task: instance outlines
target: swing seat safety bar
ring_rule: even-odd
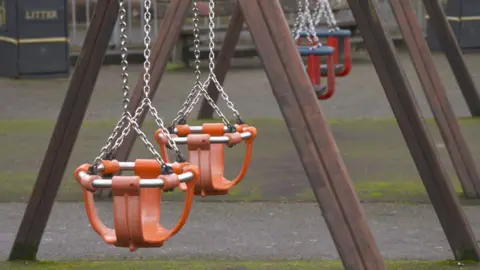
[[[351,35],[351,31],[349,30],[342,29],[331,31],[330,30],[323,28],[325,29],[316,29],[316,33],[317,37],[350,37]],[[306,33],[301,33],[301,36],[306,36]]]
[[[187,125],[176,125],[176,134],[172,135],[172,138],[175,142],[188,145],[188,160],[190,164],[198,167],[199,171],[199,177],[195,184],[195,195],[207,196],[210,195],[226,195],[230,189],[241,181],[247,172],[250,163],[253,146],[253,142],[257,135],[256,128],[246,125],[235,125],[236,132],[230,133],[226,133],[229,129],[222,123],[206,123],[200,127],[191,127]],[[241,170],[235,179],[229,180],[224,177],[224,155],[225,145],[232,146],[238,144],[244,140],[246,148],[244,160]],[[167,160],[166,148],[168,144],[168,140],[162,132],[158,130],[155,135],[155,137],[160,146],[160,152],[165,160]],[[178,188],[185,190],[185,184],[180,184]],[[192,133],[192,131],[199,132],[201,129],[202,133]]]
[[[297,49],[301,56],[328,56],[333,54],[334,52],[334,48],[329,46],[320,46],[316,47],[306,46],[297,46]]]
[[[83,195],[87,217],[94,231],[101,236],[105,243],[119,247],[126,247],[133,251],[139,248],[150,248],[163,246],[164,242],[176,234],[184,225],[189,215],[194,196],[194,187],[199,174],[198,168],[187,163],[180,163],[166,164],[173,169],[173,173],[164,174],[164,169],[156,159],[138,159],[134,162],[103,161],[95,170],[98,175],[90,175],[91,164],[84,164],[75,171],[74,176],[82,187]],[[169,190],[181,186],[185,193],[185,197],[183,211],[179,219],[172,229],[167,229],[160,224],[161,199],[163,190]],[[114,229],[107,227],[98,216],[93,193],[95,188],[112,187],[113,205]],[[134,176],[114,176],[109,179],[101,178],[106,175],[117,174],[123,171],[134,171]]]

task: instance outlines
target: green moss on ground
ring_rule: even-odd
[[[118,270],[125,269],[131,270],[136,269],[149,270],[175,270],[179,269],[198,270],[231,270],[235,269],[242,270],[286,270],[303,269],[307,270],[334,269],[343,269],[340,261],[269,261],[247,262],[238,261],[208,260],[156,261],[147,260],[137,261],[117,261],[91,261],[57,262],[50,262],[46,261],[33,263],[29,262],[0,263],[1,269],[18,270],[30,270],[39,269],[46,270],[50,269],[81,270],[94,269],[99,270],[114,269]],[[388,269],[397,269],[401,270],[414,269],[429,269],[436,270],[459,269],[477,269],[478,265],[473,264],[469,262],[459,262],[443,261],[439,262],[429,261],[388,261],[387,264]]]
[[[429,203],[428,197],[395,121],[387,120],[365,120],[331,121],[330,123],[339,148],[360,199],[369,202],[424,203]],[[246,122],[259,127],[260,131],[249,172],[245,180],[230,192],[229,196],[223,196],[205,199],[252,202],[257,201],[314,201],[315,199],[305,176],[295,149],[283,121],[278,119],[253,119]],[[0,179],[2,186],[0,197],[0,202],[22,202],[27,200],[30,194],[51,135],[55,122],[47,120],[0,120]],[[81,201],[81,193],[78,186],[71,175],[75,167],[97,155],[100,147],[116,122],[112,121],[86,121],[83,125],[64,178],[57,197],[58,201]],[[460,124],[474,155],[480,163],[480,141],[476,139],[480,133],[479,119],[460,119]],[[238,172],[244,153],[243,147],[236,147],[227,152],[227,176],[233,176]],[[456,192],[461,195],[461,189],[446,151],[439,142],[439,152],[443,162],[452,179]],[[132,158],[149,156],[144,148],[138,143],[132,154]],[[144,127],[146,134],[152,134],[155,130],[155,123],[147,122]],[[170,200],[178,200],[184,198],[180,192],[175,192],[165,197]],[[434,128],[431,132],[437,141],[440,135]],[[469,204],[479,204],[478,200],[464,200]],[[200,121],[190,121],[192,125],[200,124]],[[428,120],[428,124],[433,124],[433,120]]]

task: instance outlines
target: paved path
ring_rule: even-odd
[[[332,99],[320,103],[329,119],[376,118],[389,118],[393,115],[374,69],[370,62],[364,61],[365,55],[356,55],[358,59],[363,60],[355,62],[351,75],[345,78],[338,79],[337,86],[338,92]],[[54,80],[42,80],[20,81],[0,79],[0,119],[28,118],[41,119],[56,119],[63,100],[68,83],[66,79]],[[246,118],[280,118],[281,115],[264,72],[258,66],[258,61],[249,61],[236,64],[245,68],[232,70],[228,75],[226,82],[225,89],[235,103],[242,115]],[[120,70],[118,66],[109,66],[102,69],[97,84],[87,115],[87,119],[118,119],[121,109]],[[170,73],[165,74],[154,102],[158,109],[161,116],[168,120],[173,118],[193,85],[193,71],[189,71]],[[468,110],[444,56],[436,55],[435,60],[453,106],[458,116],[468,116]],[[431,114],[407,54],[401,53],[401,60],[412,83],[413,90],[418,98],[418,102],[426,117],[430,118]],[[480,83],[480,54],[467,55],[466,59],[478,86]],[[141,72],[141,67],[137,65],[131,67],[130,81],[133,86]],[[226,115],[231,115],[227,110]]]
[[[160,258],[164,259],[210,257],[247,260],[288,259],[330,259],[339,257],[319,210],[315,204],[306,203],[294,204],[254,203],[249,204],[213,203],[195,203],[191,216],[184,229],[161,249],[146,249],[131,253],[126,250],[107,246],[101,240],[89,227],[82,204],[74,203],[56,203],[39,251],[39,259],[85,259]],[[442,230],[430,205],[363,204],[372,230],[384,257],[391,259],[419,259],[436,260],[451,259],[452,255]],[[24,204],[1,204],[0,209],[0,229],[0,259],[6,258],[24,209]],[[163,212],[165,223],[172,224],[182,206],[178,203],[167,203]],[[480,222],[479,207],[465,207],[475,233],[480,236]],[[111,220],[110,203],[99,203],[99,211],[106,222]]]

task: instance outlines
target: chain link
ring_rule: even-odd
[[[127,59],[128,53],[127,44],[128,38],[126,33],[127,27],[125,0],[120,0],[120,9],[119,14],[121,38],[121,59],[122,75],[123,97],[123,113],[121,118],[115,127],[113,132],[107,140],[107,144],[101,150],[100,156],[96,158],[94,164],[96,165],[110,153],[114,151],[123,143],[124,139],[132,129],[136,132],[143,143],[156,159],[163,167],[167,166],[163,159],[149,140],[146,135],[141,129],[138,123],[139,118],[142,114],[146,106],[154,117],[157,124],[160,128],[163,134],[169,141],[169,146],[175,150],[177,154],[177,158],[181,158],[181,154],[175,143],[172,139],[162,120],[153,106],[149,97],[150,91],[151,64],[150,59],[151,52],[150,48],[151,42],[151,11],[152,4],[151,0],[144,0],[145,13],[144,18],[145,22],[144,31],[145,36],[144,41],[145,48],[144,53],[145,60],[144,65],[144,76],[143,74],[144,84],[143,91],[144,97],[139,107],[137,107],[133,117],[128,110],[129,99],[128,72],[128,63]],[[121,132],[120,136],[114,141],[113,140]]]
[[[315,19],[314,21],[315,25],[318,25],[323,17],[325,18],[328,26],[329,31],[336,31],[340,29],[337,24],[334,14],[329,1],[327,0],[317,0],[316,3]]]
[[[296,41],[300,38],[302,30],[305,26],[304,10],[303,5],[303,0],[299,0],[297,3],[297,14],[296,19],[294,24],[293,29],[294,40]]]
[[[336,31],[340,30],[340,29],[337,24],[337,22],[330,4],[328,0],[326,0],[325,3],[326,8],[325,9],[327,13],[327,18],[329,26],[329,27],[332,31]]]
[[[201,91],[202,85],[200,78],[201,74],[200,67],[200,48],[199,50],[200,42],[199,15],[198,0],[193,0],[193,6],[192,10],[193,14],[193,28],[194,42],[193,40],[194,48],[194,55],[195,59],[194,63],[195,69],[195,82],[194,86],[190,92],[174,120],[173,120],[171,125],[173,126],[177,125],[180,121],[185,120],[187,111],[191,103],[196,96],[196,92]]]
[[[119,145],[116,143],[115,139],[127,123],[128,117],[128,111],[127,109],[129,101],[128,70],[128,63],[127,59],[128,51],[128,44],[127,46],[128,39],[126,33],[127,26],[126,19],[127,13],[124,0],[120,0],[119,5],[120,40],[121,64],[122,74],[121,74],[123,89],[123,113],[121,119],[118,121],[109,137],[108,138],[106,144],[100,151],[100,155],[96,157],[93,163],[94,165],[98,165],[101,161],[111,155],[114,151],[118,149]]]
[[[212,82],[222,98],[226,103],[228,108],[232,111],[234,116],[237,120],[237,122],[242,122],[240,115],[233,102],[229,100],[228,94],[224,90],[217,78],[215,74],[215,0],[210,0],[209,3],[209,45],[209,75],[203,84],[199,85],[198,82],[199,66],[196,65],[196,78],[197,80],[194,88],[190,93],[183,105],[188,104],[185,110],[183,106],[172,123],[174,126],[180,120],[189,116],[195,106],[199,101],[202,96],[206,99],[209,104],[225,125],[231,126],[229,121],[215,102],[209,95],[207,90]],[[195,2],[194,0],[194,20],[198,14],[198,9],[195,9]],[[198,31],[198,24],[194,24],[194,36],[196,28]],[[200,42],[194,43],[196,51],[198,49],[197,45]],[[196,56],[196,63],[200,62],[197,58],[197,53]],[[198,50],[198,57],[200,52]],[[194,96],[193,100],[190,99]],[[197,14],[195,14],[196,10]]]
[[[214,83],[221,96],[225,101],[228,107],[233,113],[234,117],[238,120],[240,120],[240,116],[239,112],[235,108],[234,104],[230,101],[228,96],[219,82],[215,74],[215,30],[215,0],[210,0],[209,3],[209,71],[209,75],[204,85],[204,94],[208,95],[205,89],[209,86],[210,82]]]
[[[151,89],[150,85],[151,73],[151,64],[150,60],[151,52],[150,45],[151,47],[151,38],[150,36],[152,27],[151,26],[151,18],[152,16],[150,11],[152,6],[152,0],[144,0],[144,11],[145,9],[144,19],[145,23],[144,24],[144,47],[145,45],[144,54],[145,59],[143,67],[144,67],[144,77],[143,75],[144,83],[143,91],[144,93],[144,98],[141,103],[141,105],[137,108],[133,117],[136,122],[143,113],[145,107],[148,107],[150,113],[154,118],[157,125],[160,129],[162,134],[168,139],[168,146],[174,150],[177,154],[177,158],[181,158],[181,153],[176,144],[171,137],[169,132],[165,126],[163,120],[158,116],[158,112],[152,104],[150,97],[149,97]]]
[[[297,3],[297,7],[298,9],[296,21],[294,25],[293,35],[296,42],[300,37],[302,33],[305,33],[307,39],[312,49],[323,45],[321,43],[316,33],[316,25],[314,20],[312,14],[310,7],[310,0],[299,0]]]

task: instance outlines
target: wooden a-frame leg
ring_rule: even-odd
[[[313,88],[306,74],[278,0],[238,0],[260,57],[263,63],[274,94],[276,98],[313,190],[338,250],[341,258],[346,269],[385,269],[385,265],[368,226],[365,216],[361,208],[330,130],[315,97]]]
[[[458,84],[472,116],[480,116],[480,93],[466,64],[460,47],[441,4],[438,0],[423,0],[424,5],[429,17],[429,21],[433,26],[435,33],[442,48],[446,55]]]
[[[223,85],[227,74],[231,67],[231,61],[235,53],[236,47],[242,31],[244,23],[244,18],[237,3],[232,13],[231,18],[222,47],[216,59],[215,74],[219,82]],[[212,119],[214,111],[206,99],[203,99],[198,115],[198,119]],[[213,83],[208,86],[208,93],[214,102],[217,102],[219,98],[219,93]]]
[[[297,100],[301,104],[300,108],[305,116],[306,123],[314,141],[317,152],[326,169],[329,183],[344,217],[354,243],[366,269],[383,269],[385,266],[381,255],[376,245],[375,240],[368,226],[367,220],[354,189],[350,177],[343,161],[341,157],[337,146],[322,111],[318,106],[317,100],[312,100],[310,95],[303,95],[305,87],[311,87],[310,81],[303,76],[305,72],[301,61],[291,63],[290,59],[300,58],[294,43],[282,42],[287,37],[291,35],[291,32],[286,24],[282,26],[277,26],[277,21],[284,17],[280,8],[277,8],[274,2],[266,0],[260,0],[259,2],[264,14],[266,20],[269,25],[271,34],[278,51]],[[317,107],[317,111],[313,110]],[[344,250],[346,254],[349,252]]]
[[[153,99],[164,73],[170,55],[178,39],[185,19],[188,11],[191,5],[191,0],[172,0],[168,7],[161,25],[159,28],[158,36],[152,49],[151,60],[151,89],[149,97]],[[119,148],[115,156],[116,159],[121,160],[127,160],[135,142],[137,133],[131,132],[124,140],[123,144]],[[140,103],[143,98],[143,84],[144,86],[143,76],[140,76],[139,80],[135,88],[128,108],[131,113],[133,113]],[[148,109],[139,117],[138,122],[141,127],[148,113]]]
[[[9,256],[9,260],[35,260],[39,245],[54,203],[55,198],[76,140],[96,82],[108,44],[116,22],[118,13],[118,0],[106,0],[98,2],[89,28],[86,35],[83,47],[70,82],[69,87],[40,170],[32,193]]]
[[[431,137],[413,95],[411,87],[400,64],[393,44],[379,15],[378,8],[375,2],[368,0],[348,0],[349,5],[362,36],[392,109],[397,119],[398,124],[408,146],[430,199],[451,246],[456,259],[465,260],[478,260],[479,254],[477,243],[449,178],[442,166]]]
[[[448,99],[445,88],[442,83],[441,78],[436,68],[432,57],[413,9],[412,5],[409,1],[395,0],[390,0],[393,12],[408,48],[416,71],[442,136],[447,148],[463,189],[465,197],[470,198],[480,198],[480,176],[477,170],[473,157],[461,132],[460,127],[456,118],[452,107]]]

